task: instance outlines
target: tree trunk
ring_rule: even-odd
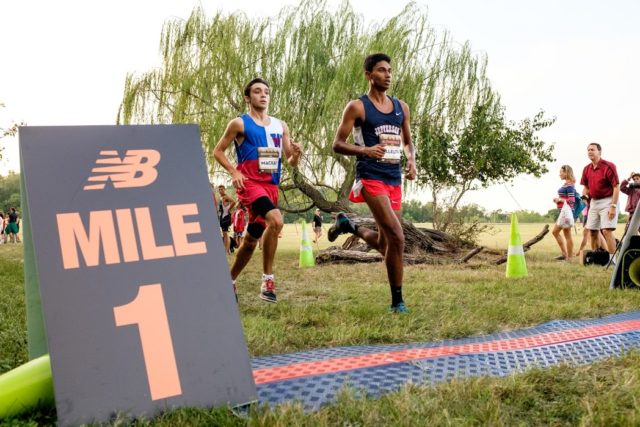
[[[402,220],[401,223],[405,238],[404,262],[408,264],[428,263],[432,264],[441,263],[438,258],[448,258],[455,257],[462,249],[469,249],[454,237],[440,231],[416,227],[410,222]],[[368,253],[373,249],[356,235],[351,235],[347,239],[341,247],[333,246],[320,252],[316,258],[317,263],[338,262],[375,262],[382,261],[383,257],[377,252]],[[377,232],[377,226],[374,220],[370,218],[352,217],[353,221],[359,226],[363,226]]]

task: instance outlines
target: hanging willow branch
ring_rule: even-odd
[[[498,102],[486,77],[486,58],[473,55],[469,45],[452,42],[448,34],[436,32],[428,23],[426,10],[410,2],[398,16],[371,26],[365,26],[363,18],[355,13],[348,2],[331,9],[323,0],[305,0],[297,7],[284,8],[277,17],[251,18],[241,13],[226,15],[220,12],[208,18],[201,8],[196,8],[187,20],[176,19],[166,22],[160,35],[162,66],[147,73],[127,76],[123,100],[118,113],[118,123],[199,123],[205,151],[209,154],[224,131],[228,121],[245,110],[242,92],[245,83],[257,76],[265,78],[272,87],[270,114],[286,121],[293,137],[303,144],[306,156],[304,164],[297,168],[284,170],[291,180],[285,188],[296,195],[288,200],[297,205],[286,208],[297,210],[312,204],[326,211],[342,210],[348,206],[347,198],[354,179],[355,158],[335,155],[330,148],[345,105],[365,92],[367,88],[362,69],[363,55],[381,50],[391,54],[395,80],[389,94],[405,100],[412,110],[412,126],[419,151],[423,123],[432,128],[452,130],[464,127],[476,102]],[[216,172],[216,162],[210,162],[211,174]],[[331,187],[332,191],[318,191],[321,186]]]

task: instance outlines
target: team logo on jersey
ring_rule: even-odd
[[[110,180],[114,188],[122,188],[141,187],[148,186],[156,180],[158,173],[155,167],[159,162],[161,157],[160,152],[150,149],[145,150],[127,150],[123,159],[119,157],[118,151],[114,150],[103,150],[99,152],[101,157],[96,160],[96,166],[92,170],[93,175],[89,176],[87,180],[89,183],[84,186],[84,190],[100,190],[105,188],[107,182]]]
[[[282,135],[280,134],[270,134],[271,137],[276,148],[280,148],[281,146]]]

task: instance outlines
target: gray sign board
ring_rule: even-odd
[[[182,406],[210,406],[243,404],[257,399],[246,345],[234,296],[197,125],[140,126],[28,127],[20,128],[20,148],[36,265],[53,374],[58,420],[62,426],[109,419],[119,412],[150,417],[162,410]]]

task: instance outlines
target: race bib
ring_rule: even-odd
[[[383,134],[379,134],[379,142],[383,145],[385,149],[385,153],[383,158],[379,159],[379,162],[394,164],[399,164],[401,160],[402,149],[401,146],[401,135]]]
[[[274,173],[278,172],[278,165],[280,154],[280,148],[258,147],[258,169],[260,173]]]

